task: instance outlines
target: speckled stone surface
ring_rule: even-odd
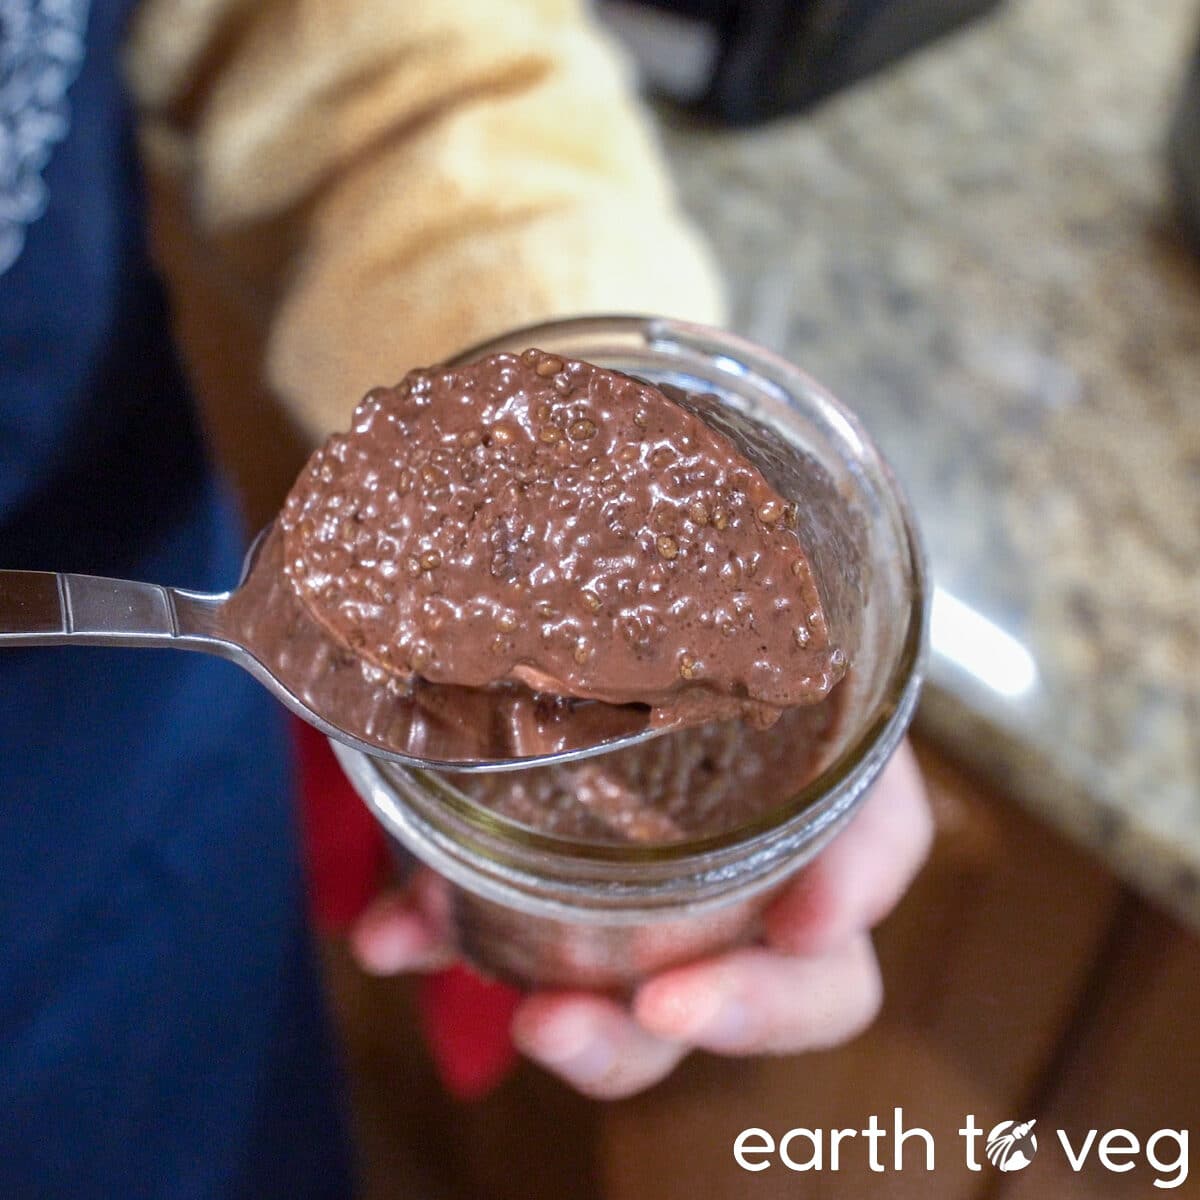
[[[1116,0],[1024,0],[810,114],[748,134],[699,129],[666,117],[663,134],[689,207],[713,240],[732,285],[733,327],[783,352],[821,379],[861,414],[904,479],[921,517],[937,583],[1019,640],[1034,656],[1036,684],[1006,697],[938,653],[922,718],[928,731],[995,774],[1021,799],[1103,855],[1125,876],[1200,925],[1200,269],[1175,230],[1162,153],[1167,121],[1200,14],[1193,0],[1138,5]]]

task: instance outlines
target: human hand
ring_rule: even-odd
[[[580,991],[538,991],[525,998],[513,1019],[512,1037],[524,1054],[583,1093],[596,1098],[615,1098],[636,1093],[663,1079],[693,1047],[728,1055],[798,1052],[828,1047],[853,1037],[872,1021],[882,1000],[882,985],[869,930],[887,915],[906,890],[929,851],[933,827],[923,784],[911,748],[905,742],[887,765],[855,818],[827,849],[777,896],[765,914],[762,944],[734,950],[663,972],[641,984],[628,1007],[602,995]],[[351,933],[351,944],[363,969],[380,974],[432,969],[451,961],[443,934],[447,926],[444,888],[433,873],[421,872],[408,894],[389,893],[372,904]]]

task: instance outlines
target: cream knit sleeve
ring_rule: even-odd
[[[194,221],[236,274],[242,264],[268,309],[266,368],[270,382],[314,436],[341,422],[364,390],[516,324],[585,312],[648,312],[714,322],[720,317],[720,291],[705,247],[678,210],[658,152],[621,61],[591,22],[580,0],[145,0],[130,38],[129,73],[148,115],[149,144],[170,148],[177,169],[187,174]],[[286,252],[259,256],[255,245],[281,244]]]

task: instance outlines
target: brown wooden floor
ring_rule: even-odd
[[[441,1094],[414,1031],[410,985],[361,977],[338,946],[328,946],[329,977],[351,1064],[369,1200],[424,1196],[436,1200],[589,1200],[723,1200],[727,1197],[913,1198],[1016,1200],[1200,1195],[1196,1178],[1169,1192],[1154,1188],[1153,1179],[1174,1177],[1140,1164],[1127,1174],[1109,1173],[1091,1160],[1076,1176],[1052,1134],[1062,1126],[1076,1145],[1087,1130],[1126,1127],[1144,1139],[1157,1128],[1195,1128],[1200,1118],[1200,1051],[1190,1020],[1200,994],[1200,945],[1175,925],[1118,886],[1104,869],[1008,804],[988,795],[928,751],[922,753],[937,808],[939,836],[929,868],[877,937],[888,987],[886,1009],[875,1027],[849,1047],[799,1058],[734,1061],[696,1055],[665,1083],[643,1096],[610,1105],[590,1104],[528,1065],[483,1103],[460,1107]],[[795,1174],[778,1165],[749,1176],[732,1161],[732,1141],[742,1128],[760,1126],[778,1136],[795,1126],[860,1128],[872,1112],[889,1128],[895,1107],[934,1135],[938,1155],[935,1175],[926,1175],[918,1146],[903,1172],[871,1173],[863,1149],[834,1173]],[[1023,1174],[966,1171],[957,1130],[969,1112],[984,1129],[1004,1119],[1039,1118],[1040,1155]]]

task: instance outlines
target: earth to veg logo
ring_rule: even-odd
[[[1031,1163],[1038,1150],[1037,1136],[1031,1132],[1036,1121],[1032,1120],[1017,1124],[1010,1120],[995,1125],[987,1135],[986,1157],[1001,1171],[1006,1173],[1023,1169]]]
[[[890,1119],[872,1113],[861,1128],[821,1128],[800,1126],[776,1133],[760,1127],[746,1128],[736,1135],[732,1147],[734,1162],[744,1171],[755,1174],[775,1168],[798,1173],[866,1169],[874,1173],[926,1171],[1015,1172],[1031,1168],[1040,1149],[1035,1120],[1004,1120],[987,1127],[968,1114],[949,1147],[940,1144],[932,1131],[907,1122],[902,1108],[896,1107]],[[1076,1174],[1137,1172],[1153,1189],[1172,1190],[1182,1187],[1189,1177],[1189,1129],[1164,1128],[1143,1137],[1127,1128],[1076,1130],[1042,1128],[1042,1140],[1047,1143],[1046,1154],[1059,1154],[1067,1169]]]

